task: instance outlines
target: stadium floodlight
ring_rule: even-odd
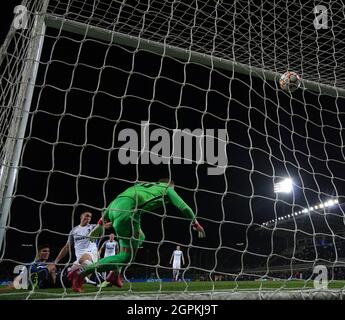
[[[335,205],[337,203],[336,200],[328,200],[328,201],[324,203],[325,208],[326,207],[329,207]]]
[[[333,206],[335,204],[334,200],[330,200],[328,201],[329,205],[329,206]]]
[[[308,208],[304,208],[303,210],[297,211],[287,215],[276,218],[278,219],[273,219],[262,224],[263,225],[267,226],[268,225],[275,222],[280,221],[287,219],[294,218],[292,217],[300,215],[304,213],[309,213],[309,214],[313,211],[327,207],[329,207],[339,203],[338,199],[332,199],[323,203],[317,204],[319,205],[312,206]]]
[[[275,184],[274,185],[274,192],[277,193],[291,193],[293,188],[292,186],[293,184],[292,180],[289,178],[287,178],[282,181]]]

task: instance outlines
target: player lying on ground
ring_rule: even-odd
[[[196,219],[194,212],[175,191],[173,182],[168,179],[162,179],[158,182],[154,183],[139,183],[127,189],[119,195],[113,200],[105,211],[97,226],[90,234],[91,237],[99,237],[103,232],[103,222],[110,221],[112,224],[118,237],[120,245],[120,252],[116,255],[101,259],[96,263],[91,264],[80,269],[74,270],[69,275],[72,285],[73,290],[77,292],[82,292],[83,279],[86,275],[93,272],[97,269],[98,272],[112,271],[107,278],[107,281],[120,287],[122,286],[122,278],[120,272],[120,268],[134,260],[138,249],[143,243],[145,236],[141,228],[141,216],[143,212],[152,211],[169,203],[179,209],[183,216],[191,220],[193,229],[197,231],[200,238],[205,238],[205,231]]]
[[[71,246],[74,246],[76,260],[73,264],[71,269],[72,271],[79,268],[80,265],[85,266],[90,265],[98,260],[98,249],[96,243],[90,240],[89,235],[91,231],[95,228],[96,224],[90,224],[92,213],[85,211],[80,216],[80,224],[72,229],[69,234],[68,240],[60,252],[55,260],[55,264],[59,263],[61,259],[63,259],[70,250]],[[86,277],[86,282],[95,285],[96,283],[90,280]],[[109,224],[104,227],[111,227],[111,224]]]
[[[37,255],[34,262],[28,267],[28,275],[26,272],[22,272],[15,278],[13,282],[4,289],[11,289],[20,288],[22,284],[26,282],[23,276],[28,277],[28,281],[27,283],[29,288],[37,288],[41,289],[46,288],[52,288],[56,287],[56,279],[57,281],[56,272],[56,266],[49,260],[50,252],[50,247],[47,245],[42,245],[42,244],[38,246]]]
[[[43,288],[51,288],[56,286],[56,267],[49,258],[50,254],[50,249],[48,245],[42,245],[38,247],[38,252],[37,257],[35,261],[31,266],[30,271],[31,280],[34,287]]]

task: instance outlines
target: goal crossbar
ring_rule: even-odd
[[[138,37],[132,36],[122,33],[94,26],[60,17],[56,15],[46,14],[45,21],[47,26],[56,29],[93,38],[98,40],[144,50],[156,54],[175,58],[192,63],[208,66],[208,67],[230,71],[252,76],[270,81],[278,82],[281,75],[280,73],[265,69],[251,66],[231,60],[217,57],[209,54],[193,51]],[[318,93],[336,97],[345,97],[345,89],[313,81],[302,79],[301,83],[301,87]]]

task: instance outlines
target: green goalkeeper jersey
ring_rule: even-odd
[[[127,189],[123,193],[119,194],[117,198],[121,197],[125,197],[130,198],[136,201],[137,208],[147,211],[152,211],[166,204],[170,203],[180,210],[184,217],[194,220],[195,219],[195,215],[193,211],[183,200],[175,191],[175,190],[166,183],[161,183],[158,182],[154,183],[139,183]]]

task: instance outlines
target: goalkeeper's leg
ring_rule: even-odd
[[[97,270],[97,272],[106,272],[111,271],[112,273],[107,277],[107,281],[115,283],[118,287],[122,287],[122,279],[120,273],[120,268],[125,265],[134,260],[137,252],[137,250],[142,243],[144,239],[144,235],[141,230],[133,239],[129,240],[120,239],[120,252],[116,255],[111,256],[101,259],[96,263],[88,266],[84,268],[80,275],[82,278],[88,274]]]
[[[95,271],[100,272],[113,271],[115,275],[115,281],[117,281],[118,286],[122,286],[122,280],[119,272],[121,267],[134,260],[137,250],[142,244],[145,238],[145,236],[140,227],[140,224],[136,218],[134,221],[132,214],[125,214],[122,212],[121,216],[115,217],[113,225],[119,239],[120,251],[117,255],[111,256],[101,259],[96,263],[84,267],[80,273],[75,275],[73,282],[76,286],[73,286],[75,291],[81,291],[82,281],[81,281],[86,275]]]
[[[97,271],[100,272],[114,271],[118,272],[120,268],[124,265],[128,264],[130,262],[134,261],[138,248],[141,246],[145,238],[145,235],[140,228],[139,231],[135,233],[131,239],[125,239],[119,235],[120,251],[118,254],[104,258],[100,259],[98,262],[88,266],[84,268],[80,275],[85,275],[94,271],[97,267]]]
[[[134,209],[136,203],[131,199],[123,199],[119,198],[112,202],[108,209],[109,217],[113,222],[113,226],[119,240],[120,251],[117,255],[111,256],[101,259],[95,264],[89,267],[86,267],[82,273],[83,274],[96,266],[98,272],[119,271],[120,267],[134,260],[136,255],[137,250],[142,244],[145,238],[145,236],[141,229],[140,222],[140,212],[134,212],[129,210],[128,208]]]

